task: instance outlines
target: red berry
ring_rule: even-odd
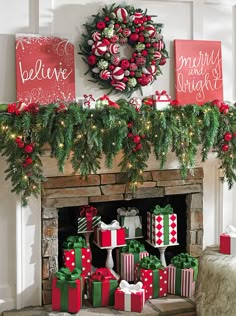
[[[32,158],[31,157],[27,157],[25,160],[25,164],[28,165],[32,164],[33,162]]]
[[[137,149],[135,150],[139,150],[142,149],[142,146],[140,142],[139,144],[137,144],[135,148]]]
[[[135,72],[131,71],[130,74],[131,77],[135,76]]]
[[[33,152],[33,146],[31,145],[26,145],[24,149],[24,150],[26,153],[30,153]]]
[[[132,133],[128,133],[127,136],[128,138],[132,138],[133,136],[133,134]]]
[[[133,126],[132,122],[130,122],[127,124],[128,128],[131,128]]]
[[[107,17],[104,18],[106,19],[103,19],[107,22],[111,20],[110,19],[107,15]]]
[[[151,46],[151,44],[150,43],[146,43],[145,47],[146,46],[148,48],[152,47]]]
[[[228,142],[232,140],[232,134],[230,132],[226,132],[224,136],[224,140]]]
[[[221,148],[223,152],[224,151],[225,152],[229,150],[229,145],[227,144],[223,144]]]
[[[144,25],[143,27],[142,25],[140,28],[140,31],[144,31],[145,29]]]
[[[24,148],[24,143],[25,142],[21,141],[17,143],[17,146],[20,148]]]
[[[140,42],[144,42],[145,40],[144,36],[139,36],[139,40]]]
[[[141,139],[142,138],[138,135],[135,135],[133,139],[134,144],[135,143],[139,143]]]

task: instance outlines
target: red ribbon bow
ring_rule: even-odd
[[[92,280],[99,281],[111,280],[115,280],[116,279],[109,269],[107,268],[99,268],[97,269],[96,269],[94,273],[91,276]]]
[[[154,93],[158,96],[167,95],[168,96],[166,91],[164,90],[161,92],[157,91]]]
[[[80,217],[86,217],[87,223],[87,228],[88,230],[92,230],[92,223],[93,217],[97,215],[97,208],[96,208],[92,206],[88,205],[81,208],[83,209],[80,211]]]

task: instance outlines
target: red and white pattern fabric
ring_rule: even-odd
[[[95,230],[94,239],[98,246],[101,247],[113,247],[125,245],[125,228],[121,228],[118,221],[114,220],[111,224],[107,225],[102,222],[100,222],[99,227],[96,227]]]
[[[91,275],[91,260],[92,258],[91,253],[91,249],[89,248],[79,248],[78,251],[79,258],[76,258],[76,253],[75,249],[71,249],[63,250],[63,256],[64,266],[68,268],[71,271],[75,269],[73,268],[77,268],[81,269],[82,273],[83,276],[87,277]]]
[[[138,254],[125,253],[121,253],[120,255],[121,267],[120,275],[121,279],[123,279],[129,282],[135,280],[135,264],[139,263],[137,262],[135,262],[135,256],[137,255],[139,258],[140,261],[143,257],[149,256],[149,254],[147,251],[143,251]]]

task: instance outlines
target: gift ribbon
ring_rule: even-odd
[[[158,205],[157,205],[150,211],[155,215],[164,215],[171,214],[173,213],[173,209],[170,204],[166,205],[165,207],[161,207]]]
[[[81,285],[82,287],[82,283],[81,270],[76,268],[71,272],[68,268],[62,268],[54,274],[57,279],[56,287],[61,289],[60,290],[61,294],[60,305],[61,311],[68,311],[68,296],[69,298],[68,291],[69,287],[72,288],[77,288],[77,284],[75,281],[79,279],[81,281]]]
[[[86,217],[87,223],[87,230],[90,231],[92,230],[92,223],[93,217],[97,215],[97,209],[95,207],[87,205],[87,206],[82,207],[81,211],[80,212],[80,217]]]
[[[169,215],[173,213],[173,209],[170,204],[168,204],[164,207],[160,207],[162,206],[157,205],[151,210],[152,214],[156,215],[154,216],[161,215],[163,216],[164,234],[164,245],[168,245],[169,243]],[[151,235],[152,237],[152,221],[150,221],[150,225]]]
[[[140,268],[151,270],[164,269],[164,267],[161,262],[160,259],[155,256],[151,255],[150,256],[144,257],[141,259],[140,264]]]
[[[121,216],[134,216],[139,214],[139,210],[136,208],[129,208],[126,210],[123,206],[122,208],[118,208],[117,211],[117,213]]]
[[[99,227],[103,230],[116,230],[120,228],[119,222],[117,220],[113,220],[110,224],[105,224],[105,223],[101,221],[99,224]]]
[[[114,279],[114,280],[116,279],[109,269],[107,268],[100,268],[96,269],[94,273],[91,276],[92,280],[99,281],[103,282],[102,281]]]
[[[143,244],[136,240],[128,240],[126,245],[125,246],[121,248],[121,252],[130,253],[139,253],[145,251],[145,248]]]
[[[198,280],[197,279],[198,269],[198,260],[187,253],[182,253],[176,256],[171,259],[171,263],[177,268],[178,268],[176,271],[176,274],[178,269],[181,273],[181,269],[185,269],[192,268],[194,271],[194,281]],[[181,277],[181,276],[179,272],[178,273],[178,281]]]
[[[157,96],[158,97],[158,101],[159,100],[161,96],[166,96],[166,100],[164,101],[170,101],[171,99],[171,98],[164,89],[162,92],[156,91],[154,96]]]
[[[135,293],[141,290],[143,286],[143,283],[141,282],[140,281],[135,284],[130,284],[125,280],[121,280],[120,284],[119,285],[120,289],[124,292],[128,294],[129,293]]]
[[[66,249],[74,249],[75,253],[75,267],[82,267],[82,248],[87,248],[87,245],[85,240],[83,237],[75,236],[69,236],[63,244],[63,248]]]

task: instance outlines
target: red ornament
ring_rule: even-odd
[[[130,122],[127,124],[128,128],[131,128],[133,126],[132,122]]]
[[[142,149],[142,146],[140,142],[139,144],[137,144],[135,148],[137,149],[135,150],[139,150]]]
[[[110,19],[107,15],[107,17],[104,18],[106,19],[103,19],[107,22],[111,20]]]
[[[105,37],[102,41],[103,44],[109,46],[110,45],[110,41],[106,38]]]
[[[160,63],[159,61],[159,65],[161,65],[161,66],[166,64],[166,58],[161,58]]]
[[[227,144],[223,144],[221,148],[223,150],[221,151],[227,152],[229,149],[229,145]]]
[[[96,56],[95,55],[92,55],[88,56],[87,60],[90,65],[95,65],[96,63]]]
[[[133,42],[137,42],[139,39],[139,35],[136,33],[132,33],[129,38],[130,41]]]
[[[127,59],[123,59],[122,61],[121,59],[120,66],[123,70],[124,68],[124,70],[129,68],[130,64],[128,60]]]
[[[228,142],[232,140],[232,134],[230,132],[226,132],[224,136],[224,140]]]
[[[96,24],[97,29],[102,30],[106,27],[106,26],[105,22],[101,21]]]
[[[135,143],[139,143],[141,139],[142,138],[138,135],[135,135],[133,139],[134,144]]]
[[[133,136],[133,134],[132,133],[128,133],[127,136],[128,138],[132,138]]]
[[[147,50],[143,50],[142,53],[143,56],[147,56],[148,55],[148,51]]]
[[[30,143],[29,145],[26,145],[24,149],[25,152],[28,153],[32,153],[33,151],[33,147]]]
[[[20,137],[16,137],[15,140],[16,143],[22,142],[22,139]]]
[[[18,143],[17,141],[17,146],[20,148],[24,148],[24,142],[23,141],[19,141]]]
[[[33,114],[37,114],[39,111],[39,105],[36,103],[30,103],[25,109],[25,111]]]
[[[27,165],[31,165],[33,163],[33,159],[31,157],[27,157],[25,160],[25,164]]]
[[[145,40],[144,36],[139,36],[139,40],[140,42],[144,42]]]

